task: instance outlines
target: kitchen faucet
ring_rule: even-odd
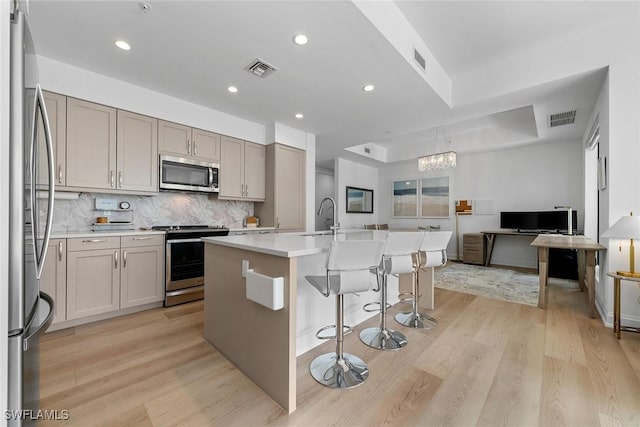
[[[568,235],[573,235],[572,218],[572,210],[571,206],[555,206],[554,209],[566,209],[568,214],[568,218],[567,227],[568,227],[567,232]]]
[[[332,204],[333,216],[333,226],[330,226],[333,235],[336,235],[339,228],[339,223],[337,223],[336,203],[334,199],[331,197],[325,197],[320,203],[319,209],[318,210],[317,215],[321,215],[324,211],[323,206],[325,201],[329,200]]]

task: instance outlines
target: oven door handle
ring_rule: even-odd
[[[191,239],[181,239],[171,240],[167,240],[167,244],[187,243],[200,242],[202,242],[203,241],[199,238],[195,238]]]

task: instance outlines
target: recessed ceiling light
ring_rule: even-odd
[[[296,113],[295,116],[297,119],[301,119],[305,116],[301,113]]]
[[[238,88],[234,86],[230,86],[227,88],[228,92],[232,93],[236,93],[238,92]]]
[[[366,84],[368,85],[363,86],[362,90],[366,92],[370,92],[374,90],[374,86],[370,84]]]
[[[115,45],[119,48],[127,51],[131,50],[131,47],[126,41],[122,40],[117,40],[116,42],[115,40]]]
[[[295,35],[293,40],[295,44],[303,46],[301,45],[303,45],[307,44],[308,40],[307,36],[303,34],[298,34],[296,35]]]

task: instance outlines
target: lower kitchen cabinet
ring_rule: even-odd
[[[51,239],[47,250],[47,254],[40,281],[40,290],[48,294],[54,300],[54,305],[53,324],[66,320],[66,276],[67,258],[66,239]]]
[[[124,247],[123,243],[122,252],[122,261],[120,291],[120,308],[126,308],[146,304],[163,300],[164,258],[164,246]]]
[[[164,236],[160,235],[142,236],[129,235],[120,237],[105,237],[68,239],[67,249],[66,306],[66,321],[115,311],[136,306],[162,301],[164,285]]]
[[[119,243],[117,248],[92,250],[83,250],[75,252],[68,252],[67,271],[67,320],[71,320],[118,310],[120,303],[120,277],[119,254],[120,250]]]

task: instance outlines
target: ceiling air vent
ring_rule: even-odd
[[[414,49],[414,59],[418,65],[419,65],[422,70],[426,71],[426,62],[424,58],[418,51],[415,47]]]
[[[364,147],[364,151],[366,154],[370,154],[371,152],[370,148],[368,147]]]
[[[260,77],[265,78],[272,73],[278,70],[278,68],[274,66],[259,58],[257,58],[244,69]]]
[[[549,118],[548,125],[551,128],[575,123],[576,109],[571,111],[549,115],[548,120]]]

